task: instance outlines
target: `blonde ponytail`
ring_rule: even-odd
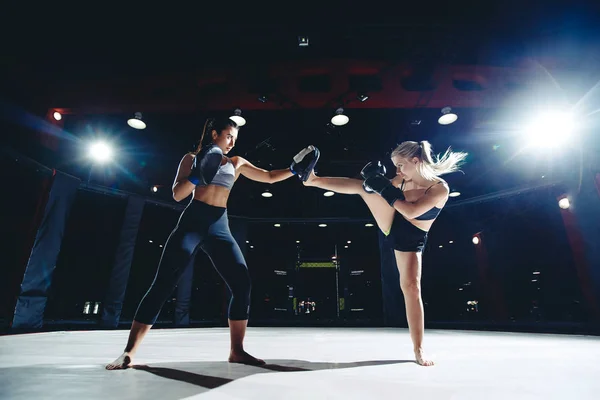
[[[409,159],[416,157],[422,161],[419,165],[419,172],[424,179],[432,180],[440,176],[458,171],[460,167],[468,155],[466,152],[453,152],[450,146],[442,156],[438,155],[434,158],[431,144],[425,140],[424,141],[416,142],[409,141],[401,143],[391,154],[392,157],[397,156],[401,157],[405,159]]]

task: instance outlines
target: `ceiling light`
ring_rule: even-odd
[[[317,226],[322,227],[327,227],[327,224],[320,224]]]
[[[449,195],[449,197],[457,197],[461,195],[461,193],[457,191],[452,191]]]
[[[567,209],[570,207],[570,203],[569,199],[565,197],[559,200],[558,204],[561,209]]]
[[[298,36],[298,45],[301,47],[307,47],[309,44],[309,40],[308,36]]]
[[[367,223],[366,225],[365,223],[365,227],[371,227],[375,226],[371,223]]]
[[[241,116],[242,112],[241,109],[238,108],[234,110],[234,115],[229,117],[232,120],[240,127],[245,125],[246,124],[246,120]]]
[[[92,159],[96,161],[101,163],[106,162],[111,159],[113,152],[112,148],[105,142],[100,141],[91,144],[89,148],[89,154]]]
[[[268,191],[266,191],[262,193],[261,196],[267,198],[269,198],[273,196],[273,194]]]
[[[331,191],[328,191],[323,194],[326,197],[330,197],[334,195],[335,193]]]
[[[54,112],[53,115],[54,119],[58,121],[60,121],[62,119],[62,115],[58,112]]]
[[[130,118],[127,122],[129,126],[135,129],[145,129],[146,125],[144,121],[142,121],[142,113],[140,112],[136,112],[133,118]]]
[[[453,123],[459,118],[456,114],[451,112],[451,108],[450,107],[446,107],[441,110],[441,111],[443,115],[438,119],[438,123],[442,125],[448,125]]]
[[[277,223],[273,225],[275,226],[273,227],[281,227],[281,224]]]
[[[342,126],[348,123],[349,121],[349,117],[345,115],[344,114],[344,109],[342,108],[338,108],[335,113],[336,115],[332,116],[331,123],[336,126]]]

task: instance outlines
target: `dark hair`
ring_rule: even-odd
[[[208,144],[212,139],[210,134],[214,129],[219,135],[222,131],[231,127],[235,128],[239,128],[236,122],[229,118],[210,118],[206,120],[206,121],[199,141],[193,154],[198,154],[204,145]],[[210,133],[207,135],[205,134]]]

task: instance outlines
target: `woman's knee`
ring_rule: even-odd
[[[241,272],[236,280],[235,285],[237,293],[240,297],[249,298],[251,292],[252,286],[251,278],[248,269],[244,264],[240,268]]]
[[[421,285],[419,279],[401,279],[400,282],[401,289],[404,295],[404,296],[415,297],[419,297],[421,294]]]

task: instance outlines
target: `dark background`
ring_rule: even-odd
[[[430,140],[437,154],[451,147],[470,154],[462,172],[444,177],[462,196],[451,199],[433,227],[424,257],[423,290],[427,323],[494,322],[489,302],[482,301],[481,268],[471,237],[482,231],[493,281],[498,288],[495,300],[504,310],[502,322],[584,324],[591,319],[557,200],[563,194],[579,190],[583,172],[597,168],[597,128],[599,39],[596,11],[589,5],[564,5],[549,2],[505,3],[492,6],[475,3],[406,7],[401,10],[311,12],[299,5],[271,19],[257,10],[205,11],[197,18],[182,10],[156,17],[139,10],[137,23],[112,13],[89,16],[35,14],[23,25],[17,17],[5,27],[11,38],[1,57],[1,137],[6,150],[0,168],[3,180],[1,262],[2,320],[11,320],[15,294],[25,267],[40,214],[39,206],[52,167],[102,187],[140,194],[158,202],[145,205],[121,321],[129,320],[155,273],[161,247],[179,216],[169,190],[181,157],[194,146],[207,116],[228,116],[240,104],[233,93],[228,107],[211,107],[209,92],[196,90],[207,69],[234,71],[242,76],[263,76],[268,69],[283,75],[283,64],[309,63],[313,66],[361,62],[405,63],[417,72],[417,90],[425,90],[427,72],[450,64],[537,71],[558,98],[544,96],[524,106],[510,97],[472,107],[455,108],[459,121],[449,126],[438,125],[439,107],[372,108],[355,100],[355,94],[332,93],[330,101],[301,106],[281,88],[270,89],[269,106],[243,106],[244,125],[232,155],[241,155],[263,169],[287,168],[294,154],[309,143],[319,147],[322,154],[317,170],[320,175],[356,176],[367,161],[381,158],[391,170],[388,154],[402,140]],[[322,190],[303,187],[296,178],[270,186],[240,178],[230,195],[229,214],[248,224],[248,243],[243,243],[253,281],[252,311],[255,323],[336,323],[342,321],[372,325],[382,325],[382,300],[377,229],[365,227],[372,217],[358,196],[324,197]],[[108,283],[126,201],[121,197],[81,188],[69,217],[45,316],[47,323],[95,319],[81,314],[85,301],[101,302]],[[527,147],[521,128],[525,119],[552,100],[578,106],[580,130],[564,147],[550,152],[542,146]],[[225,286],[203,255],[195,263],[191,320],[219,323],[224,315]],[[119,150],[114,165],[94,169],[82,154],[89,138],[108,137]],[[326,261],[337,253],[346,306],[339,318],[335,309],[335,269],[322,268],[294,270],[297,258]],[[315,312],[297,315],[289,310],[288,286],[294,286],[298,298],[317,302]],[[327,124],[339,100],[348,101],[345,107],[351,123],[340,128]],[[136,111],[142,111],[148,128],[134,131],[124,122]],[[59,126],[46,115],[53,108],[68,110]],[[315,81],[300,91],[326,90],[328,83]],[[173,317],[171,301],[160,316],[167,323]],[[306,49],[297,45],[298,34],[310,37]],[[467,310],[467,301],[479,300],[477,312]],[[131,94],[152,93],[145,103]],[[269,199],[260,195],[266,188],[275,195]],[[161,78],[173,85],[159,89]]]

